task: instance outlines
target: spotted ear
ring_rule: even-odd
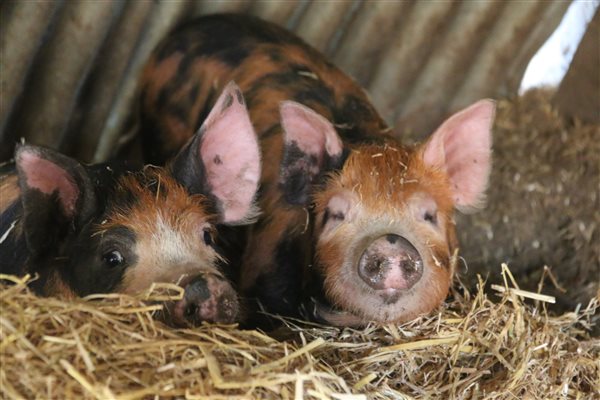
[[[250,120],[242,93],[235,83],[230,82],[224,89],[208,116],[198,131],[175,158],[171,167],[174,177],[187,188],[191,194],[204,194],[215,201],[222,223],[233,225],[249,222],[258,214],[254,201],[261,175],[260,152],[257,138]]]
[[[280,168],[280,186],[288,203],[296,205],[306,205],[310,198],[311,185],[317,181],[324,172],[341,167],[344,160],[344,150],[343,143],[332,123],[308,107],[292,101],[283,101],[280,106],[280,112],[281,122],[284,132],[283,156]]]
[[[491,167],[492,126],[495,112],[495,103],[491,100],[481,100],[449,117],[433,134],[423,146],[423,160],[427,165],[444,170],[449,178],[456,208],[463,212],[470,212],[482,207],[485,202],[485,192],[488,183]]]
[[[22,145],[17,147],[15,155],[15,161],[18,174],[23,210],[23,228],[28,247],[34,256],[48,251],[72,231],[79,228],[92,214],[96,206],[96,200],[92,184],[84,167],[76,161],[53,150],[36,146]]]

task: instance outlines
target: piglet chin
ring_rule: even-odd
[[[330,325],[344,327],[361,327],[366,325],[369,321],[364,319],[349,312],[337,310],[313,300],[314,302],[314,312],[317,317],[323,320]]]

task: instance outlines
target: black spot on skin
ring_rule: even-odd
[[[165,42],[157,51],[155,54],[156,61],[160,62],[166,59],[171,56],[175,53],[184,53],[189,49],[188,37],[185,35],[178,35]]]
[[[270,48],[268,52],[269,57],[271,60],[272,61],[278,63],[283,61],[284,60],[283,56],[281,52],[278,48]]]
[[[218,15],[214,16],[197,18],[179,26],[170,37],[181,44],[172,43],[159,51],[165,53],[174,52],[170,49],[184,49],[184,42],[190,42],[184,52],[204,57],[214,57],[232,67],[240,65],[249,55],[253,49],[253,42],[245,39],[248,35],[248,29],[238,16],[238,19],[233,15]],[[279,41],[276,35],[264,35],[270,39]]]
[[[215,56],[228,65],[234,67],[240,65],[249,55],[251,51],[244,46],[237,45],[239,46],[229,48],[215,53]]]
[[[281,130],[281,126],[278,124],[272,126],[266,130],[261,134],[261,140],[263,140],[270,137],[275,135],[280,134]]]
[[[374,121],[378,120],[377,113],[370,103],[350,94],[344,97],[341,105],[332,108],[333,114],[333,118],[336,128],[345,141],[349,143],[361,143],[366,142],[383,144],[385,137],[384,135],[373,135],[372,132],[367,132],[362,126],[365,121]]]
[[[213,160],[214,164],[221,165],[222,163],[222,161],[219,155],[215,155],[214,159]]]
[[[245,104],[243,95],[242,94],[240,90],[236,90],[236,97],[239,104],[243,105]]]
[[[116,194],[122,192],[118,189],[117,181],[126,174],[130,174],[140,169],[141,165],[124,161],[112,161],[108,163],[98,164],[86,167],[90,179],[94,187],[96,200],[95,204],[96,212],[101,214],[108,207],[108,203],[114,204],[114,199],[118,197]],[[131,204],[135,204],[138,200],[136,196],[131,195],[128,200]]]
[[[307,154],[300,149],[296,142],[293,142],[285,146],[280,174],[281,178],[280,185],[284,193],[285,200],[290,204],[299,205],[307,204],[309,199],[310,187],[314,179],[319,172],[317,155]]]
[[[155,105],[157,109],[158,110],[162,110],[165,106],[167,103],[168,98],[170,94],[168,92],[168,87],[164,86],[166,87],[161,88],[157,97]]]
[[[187,97],[190,104],[191,105],[193,105],[195,102],[198,95],[199,90],[200,86],[199,83],[195,83],[191,88],[188,93]]]
[[[142,109],[140,121],[141,127],[140,131],[143,132],[142,149],[144,161],[156,165],[164,165],[165,162],[174,155],[174,151],[171,148],[170,152],[166,143],[165,144],[166,135],[163,134],[159,123],[156,118],[156,115],[146,112],[142,106]]]
[[[387,236],[386,234],[386,239],[389,243],[393,244],[397,242],[398,238],[398,236],[397,235],[389,234]]]
[[[187,125],[187,121],[189,116],[189,107],[185,105],[173,103],[167,107],[167,112],[173,117],[177,119],[183,123],[183,124]]]
[[[314,104],[323,105],[326,109],[330,109],[334,108],[333,91],[320,82],[308,77],[304,77],[304,79],[311,81],[311,84],[299,87],[295,92],[294,98],[300,103],[308,105]]]
[[[228,94],[225,99],[223,105],[222,110],[220,111],[224,111],[228,108],[233,104],[233,96],[230,94]]]
[[[194,54],[185,54],[178,65],[177,70],[173,76],[159,91],[156,101],[156,107],[157,111],[161,111],[166,107],[170,100],[176,97],[175,94],[181,89],[183,85],[189,82],[191,74],[190,75],[190,70],[196,59]]]

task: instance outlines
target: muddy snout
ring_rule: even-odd
[[[239,314],[239,302],[237,294],[228,281],[220,276],[212,274],[197,276],[185,285],[183,298],[173,304],[171,310],[173,323],[179,326],[195,326],[200,325],[203,321],[215,323],[232,323],[236,321]]]
[[[423,261],[415,247],[406,239],[398,235],[392,234],[387,234],[373,241],[366,249],[359,260],[358,273],[362,280],[368,284],[373,289],[386,291],[385,293],[392,294],[399,291],[409,289],[415,285],[421,277],[423,272]]]

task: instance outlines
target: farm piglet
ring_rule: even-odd
[[[15,155],[15,168],[0,177],[1,242],[0,247],[0,272],[21,275],[27,273],[40,275],[31,285],[42,295],[83,296],[94,293],[120,292],[133,294],[147,289],[155,282],[173,282],[185,288],[182,301],[168,303],[165,318],[176,325],[196,324],[202,321],[234,322],[239,316],[239,299],[225,273],[226,263],[216,243],[217,225],[245,224],[256,216],[254,198],[260,174],[259,148],[240,91],[233,83],[226,87],[202,126],[167,168],[148,166],[136,171],[126,171],[114,163],[86,166],[53,150],[29,145],[18,146]]]
[[[335,325],[358,325],[372,320],[384,323],[406,321],[435,308],[445,299],[451,283],[458,249],[453,218],[454,209],[465,211],[481,208],[490,170],[491,132],[495,103],[484,99],[450,117],[421,146],[407,146],[395,139],[360,87],[315,50],[284,29],[251,16],[227,15],[204,16],[180,26],[158,46],[144,71],[141,88],[141,114],[144,149],[148,161],[163,163],[192,135],[223,85],[233,79],[240,85],[246,99],[250,116],[260,139],[264,163],[259,201],[263,213],[249,231],[240,276],[240,285],[246,295],[257,298],[267,311],[296,316],[302,312]]]

